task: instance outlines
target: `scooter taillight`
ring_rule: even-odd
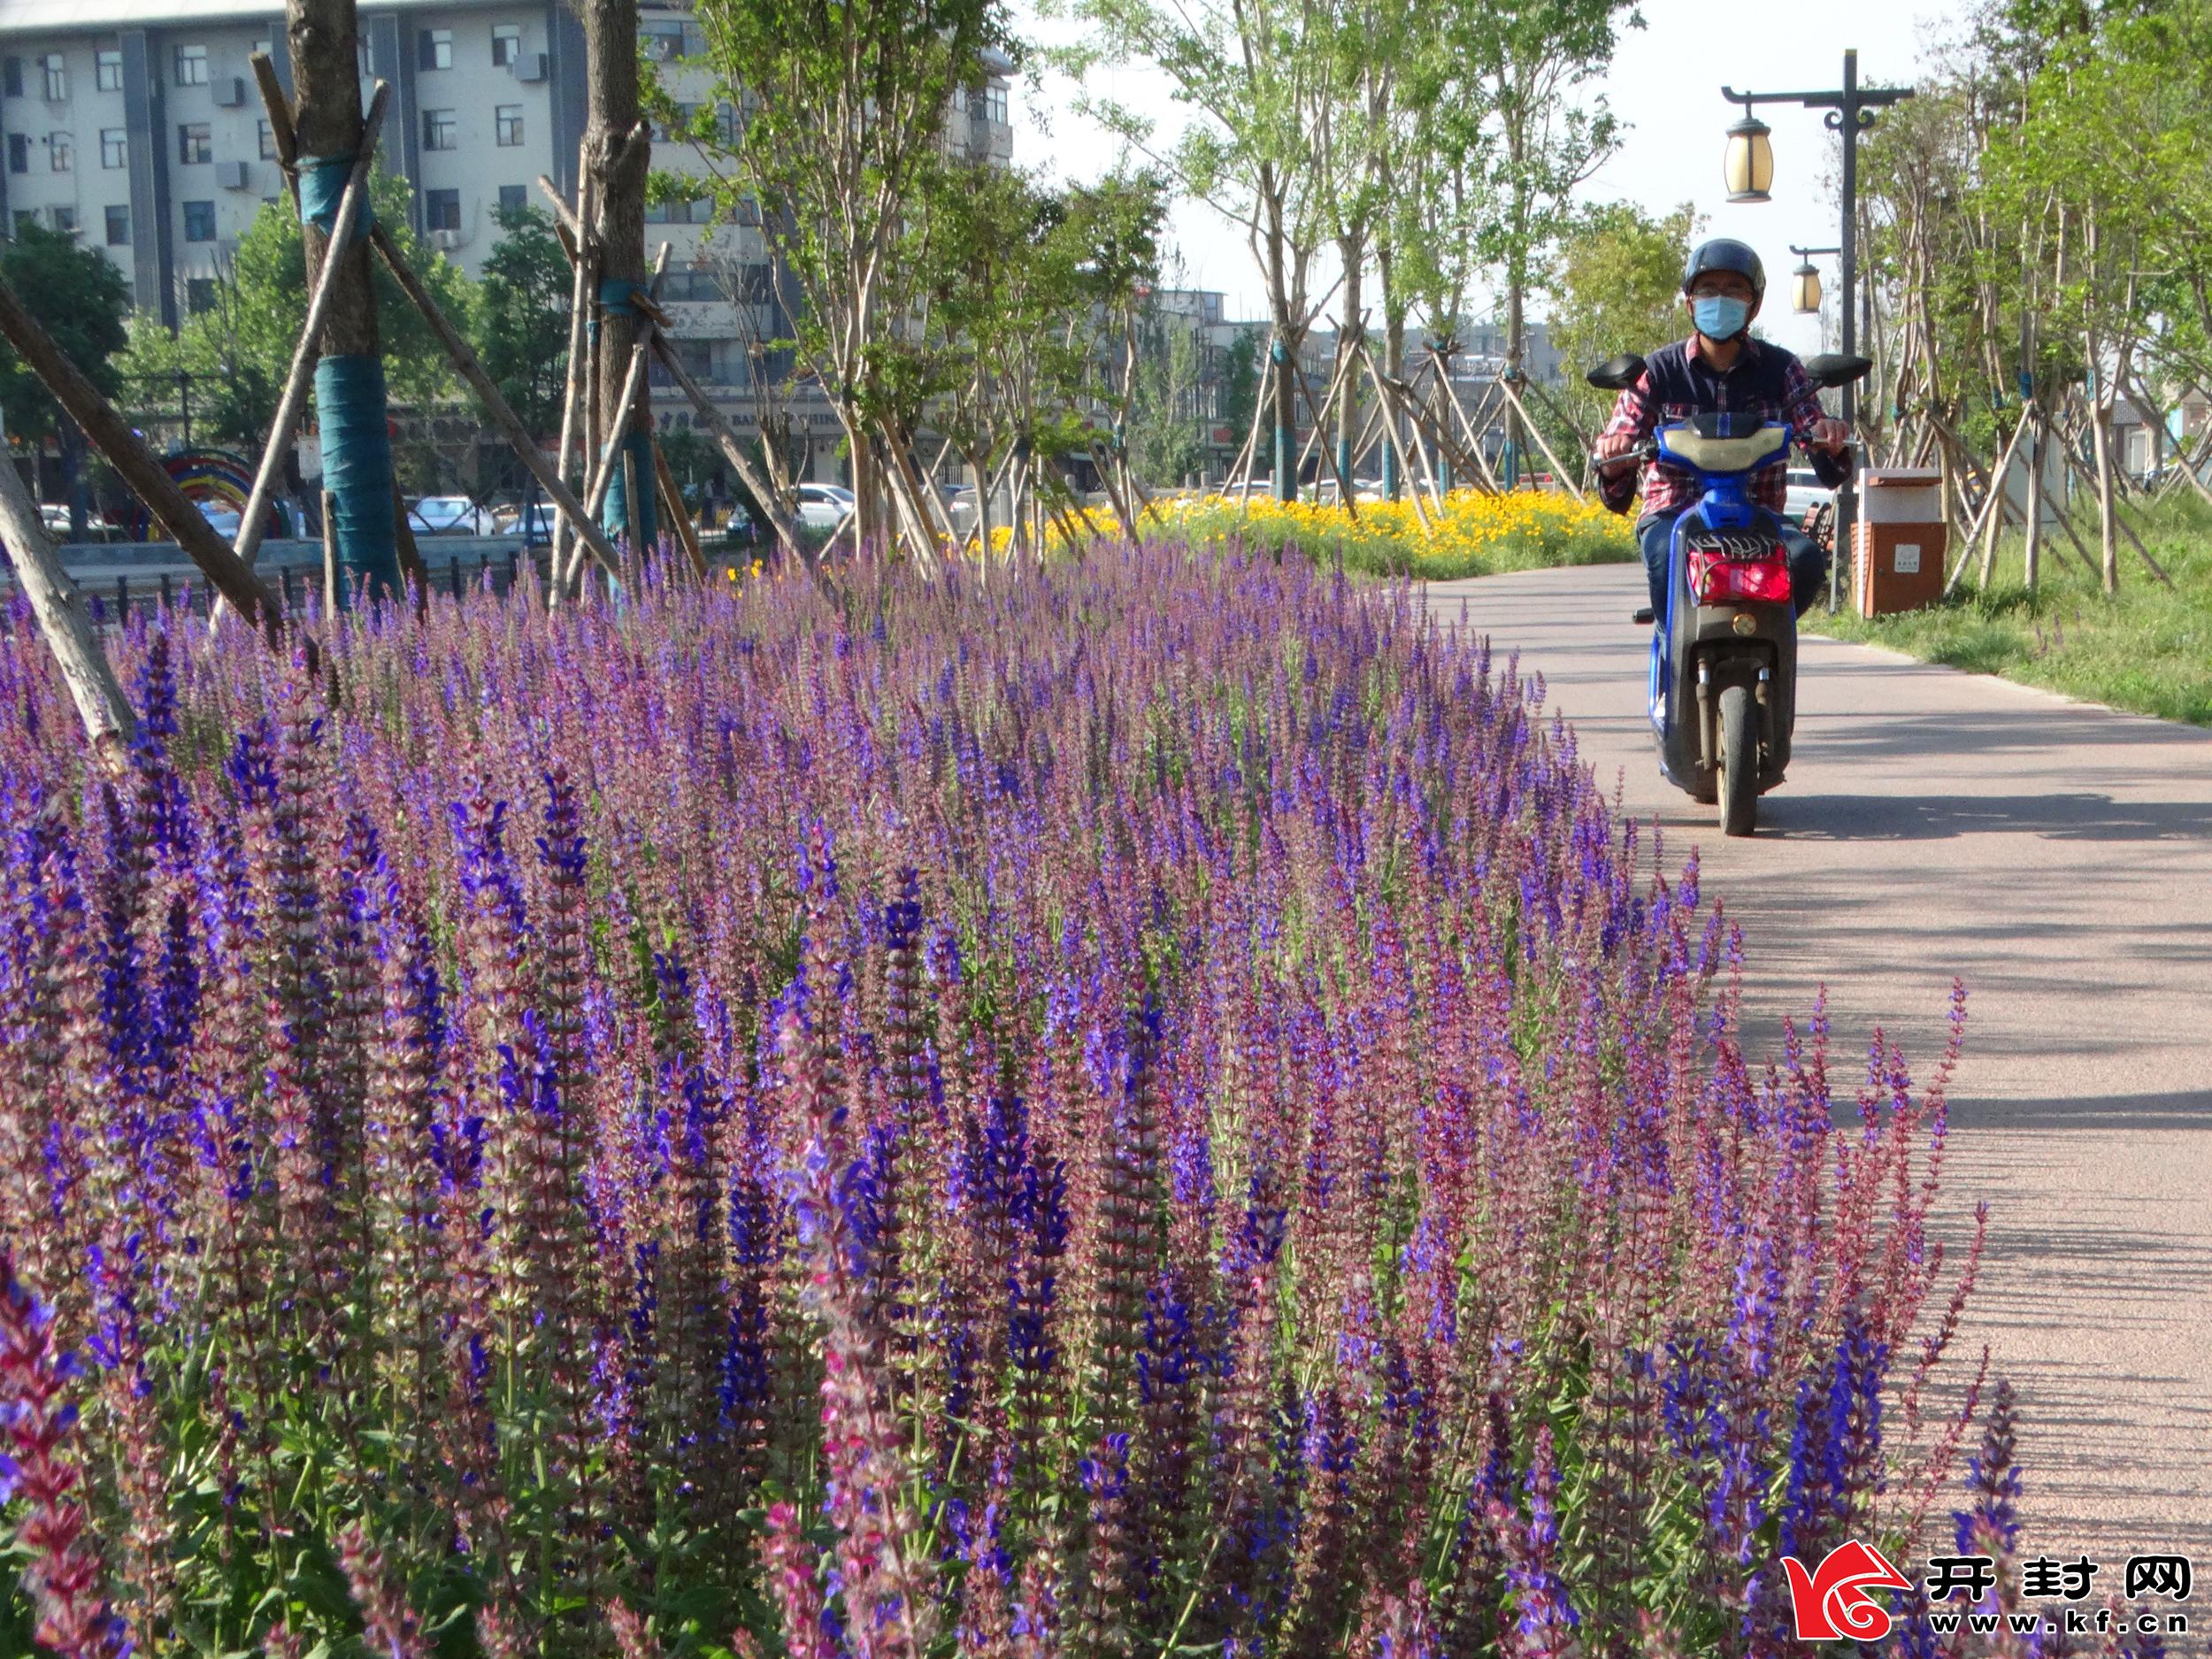
[[[1789,602],[1793,594],[1787,565],[1778,547],[1770,555],[1756,559],[1732,558],[1717,551],[1694,549],[1689,552],[1689,580],[1692,591],[1701,604],[1736,602]]]

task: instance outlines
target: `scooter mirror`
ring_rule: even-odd
[[[1590,386],[1601,389],[1621,391],[1634,386],[1643,376],[1646,365],[1643,357],[1634,354],[1624,354],[1609,359],[1586,372],[1586,380]]]
[[[1873,364],[1870,358],[1855,355],[1820,354],[1806,359],[1802,365],[1808,376],[1816,388],[1833,388],[1859,380],[1870,373]]]

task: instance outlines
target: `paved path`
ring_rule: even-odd
[[[1538,671],[1605,786],[1622,780],[1626,810],[1662,824],[1671,865],[1696,842],[1708,886],[1744,924],[1755,1026],[1804,1007],[1824,980],[1842,1067],[1878,1022],[1921,1064],[1939,1053],[1947,986],[1956,973],[1970,988],[1968,1050],[1955,1091],[1947,1187],[1955,1215],[1982,1197],[1991,1205],[1988,1258],[1966,1333],[2023,1391],[2025,1544],[2033,1550],[2194,1548],[2202,1585],[2212,1556],[2212,732],[2131,716],[1829,640],[1804,641],[1794,754],[1788,782],[1762,799],[1757,837],[1729,841],[1703,809],[1660,780],[1642,710],[1646,638],[1628,619],[1644,589],[1640,567],[1610,566],[1433,584],[1429,603]]]

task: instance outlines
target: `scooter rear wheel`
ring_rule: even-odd
[[[1722,831],[1728,836],[1749,836],[1755,827],[1758,786],[1756,712],[1749,687],[1739,685],[1724,687],[1718,704],[1719,773],[1717,795]]]

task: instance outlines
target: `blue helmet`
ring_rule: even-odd
[[[1715,238],[1703,242],[1692,250],[1686,261],[1680,290],[1686,294],[1698,276],[1709,272],[1731,272],[1742,275],[1751,283],[1755,296],[1763,299],[1766,284],[1763,264],[1755,251],[1740,241],[1729,238]]]

